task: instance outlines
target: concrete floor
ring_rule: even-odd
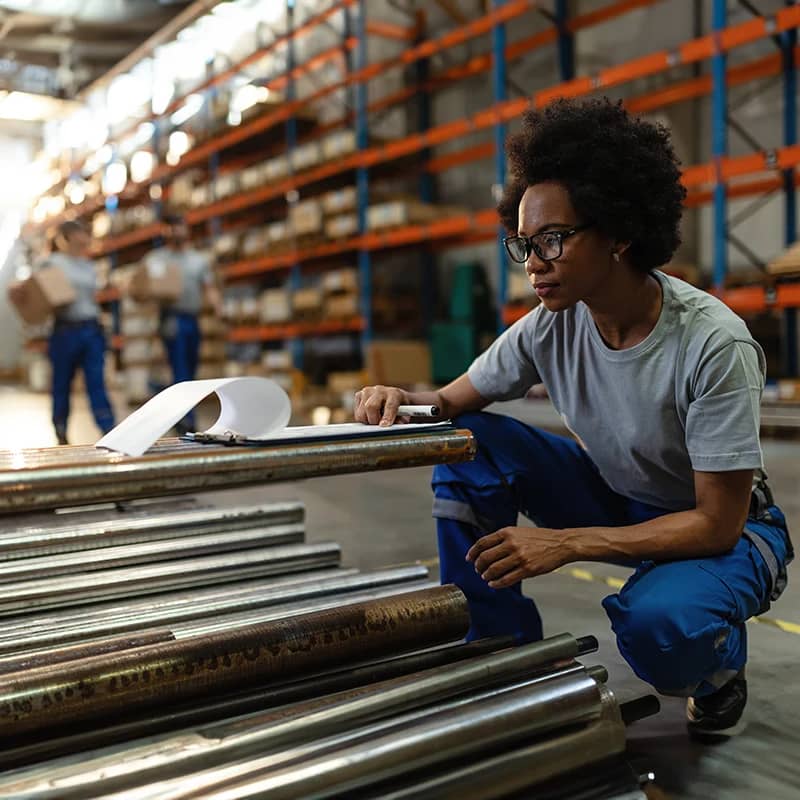
[[[706,800],[710,798],[792,800],[800,797],[800,682],[796,678],[800,652],[800,635],[755,622],[748,627],[750,640],[748,727],[743,735],[721,746],[703,747],[690,742],[685,734],[683,702],[663,697],[661,713],[630,728],[630,755],[644,771],[653,770],[667,797]],[[429,469],[422,468],[321,479],[218,493],[212,497],[218,504],[293,499],[306,503],[309,541],[335,540],[342,544],[345,563],[365,569],[436,558],[433,522],[430,517]],[[588,563],[583,566],[597,579],[580,581],[566,572],[526,581],[525,591],[536,600],[542,612],[547,635],[567,631],[577,635],[593,634],[600,640],[600,651],[584,661],[604,664],[610,672],[609,685],[623,701],[651,691],[636,678],[619,655],[599,601],[610,591],[605,577],[626,578],[625,569]],[[0,416],[5,422],[3,447],[46,446],[53,443],[49,425],[48,397],[3,387],[0,391]],[[765,440],[763,444],[770,479],[778,501],[786,512],[792,531],[800,527],[800,441]],[[800,624],[800,566],[790,567],[790,586],[768,616]],[[521,402],[498,408],[533,423],[558,428],[558,419],[546,403]],[[83,398],[77,398],[70,430],[72,442],[92,442],[96,437]]]

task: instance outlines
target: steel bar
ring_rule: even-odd
[[[141,630],[129,635],[109,637],[52,650],[12,657],[0,658],[0,675],[28,670],[59,663],[78,661],[91,656],[118,652],[161,642],[173,641],[175,637],[169,629]]]
[[[446,645],[341,670],[315,674],[303,679],[254,691],[216,697],[211,701],[187,704],[144,717],[132,718],[102,729],[94,725],[88,730],[61,737],[50,737],[44,741],[21,745],[2,752],[2,763],[8,768],[26,765],[57,757],[86,751],[161,733],[183,729],[245,714],[251,714],[286,704],[295,703],[313,698],[463,661],[511,647],[514,643],[513,637],[493,637],[465,644]],[[85,763],[85,757],[81,755],[81,763]]]
[[[319,570],[270,580],[250,581],[246,585],[232,584],[220,589],[183,593],[172,599],[175,595],[158,595],[136,603],[85,607],[41,617],[14,617],[5,621],[6,632],[0,635],[0,653],[42,649],[62,643],[157,626],[169,626],[194,620],[219,617],[226,614],[308,601],[316,598],[423,581],[429,577],[427,567],[417,566],[391,568],[364,573],[353,570]]]
[[[190,764],[171,761],[168,769],[175,772],[176,762],[182,774],[165,779],[160,769],[158,776],[135,773],[123,776],[119,774],[119,755],[115,756],[96,773],[102,777],[109,772],[135,794],[137,800],[186,800],[203,796],[214,787],[222,787],[232,780],[238,781],[246,773],[264,774],[290,764],[300,764],[307,760],[330,754],[352,745],[363,746],[378,736],[399,731],[447,712],[457,712],[484,700],[497,698],[522,687],[528,688],[536,684],[585,680],[584,668],[574,661],[571,666],[550,674],[543,674],[525,681],[506,684],[455,696],[431,705],[415,705],[412,709],[392,716],[381,716],[365,724],[334,731],[323,738],[305,738],[296,745],[271,752],[260,750],[248,759],[241,759],[238,752],[231,752],[230,757],[215,767],[208,768],[209,760],[220,760],[221,752],[206,754],[204,759],[193,758]],[[568,724],[579,724],[601,714],[599,705],[578,709],[576,720],[566,720],[563,715],[555,715],[541,725],[543,730],[551,726],[554,731]],[[48,786],[57,785],[60,791],[59,800],[77,800],[88,797],[85,791],[64,793],[64,783],[51,773],[47,780]],[[37,800],[54,800],[54,796],[32,792],[16,784],[11,789]],[[107,781],[100,787],[90,774],[82,773],[82,777],[91,780],[92,797],[99,790],[105,794]],[[196,760],[199,771],[191,769]],[[125,769],[129,766],[126,753]]]
[[[554,648],[563,650],[565,642],[561,640],[545,648],[531,645],[417,673],[264,713],[187,732],[126,749],[122,757],[117,748],[90,757],[85,755],[60,769],[58,764],[44,764],[26,772],[23,783],[0,784],[0,790],[9,794],[43,795],[57,787],[59,797],[65,797],[66,786],[90,786],[93,794],[133,779],[140,783],[158,781],[217,765],[249,758],[259,758],[259,770],[268,763],[272,766],[282,759],[272,756],[265,762],[261,756],[305,744],[313,744],[381,720],[389,720],[390,727],[401,723],[397,715],[421,708],[430,714],[442,709],[430,709],[431,705],[459,698],[474,702],[479,692],[507,690],[512,682],[552,681],[555,676],[588,679],[584,667],[569,659],[539,663],[541,656]],[[600,712],[601,694],[595,696],[597,716]],[[377,731],[373,729],[364,734],[371,738]],[[110,774],[115,780],[103,781]]]
[[[59,608],[68,605],[77,605],[117,597],[136,596],[190,586],[203,586],[261,576],[308,570],[315,566],[330,567],[338,564],[340,557],[340,547],[333,543],[312,545],[291,545],[251,549],[237,553],[208,556],[174,562],[112,570],[102,570],[92,574],[90,581],[83,575],[4,584],[4,596],[0,598],[0,616],[31,609]]]
[[[345,796],[357,789],[416,770],[427,769],[447,761],[470,758],[491,750],[500,750],[524,741],[534,735],[568,725],[585,724],[599,718],[602,706],[599,685],[586,675],[559,678],[517,688],[452,709],[426,716],[421,722],[399,728],[323,755],[273,770],[266,757],[263,771],[259,772],[259,760],[237,764],[224,784],[217,786],[198,786],[194,795],[183,792],[180,797],[200,797],[216,800],[268,796],[273,800],[287,800],[291,798]]]
[[[227,532],[184,536],[177,539],[168,539],[75,552],[20,559],[8,562],[0,562],[0,584],[18,581],[46,579],[62,575],[71,575],[169,561],[214,554],[246,550],[252,548],[302,543],[306,537],[303,523],[244,529]]]
[[[126,707],[145,708],[207,695],[210,691],[223,691],[317,671],[324,665],[331,667],[354,661],[450,641],[462,637],[470,623],[465,597],[456,587],[446,586],[349,606],[170,643],[153,645],[110,658],[101,656],[58,668],[41,668],[0,681],[0,738],[19,737],[32,732],[117,715]]]
[[[139,505],[124,513],[108,511],[109,517],[85,520],[86,515],[78,513],[50,515],[49,521],[41,514],[32,515],[31,525],[16,518],[0,518],[7,526],[0,537],[0,561],[124,545],[193,535],[217,533],[273,525],[301,524],[304,520],[304,507],[302,503],[291,502],[222,508],[189,508],[180,511],[180,498],[175,498],[179,509],[167,510],[156,506],[154,510]],[[8,527],[8,523],[14,521],[14,527]]]
[[[476,443],[469,430],[450,430],[434,432],[412,433],[359,439],[260,447],[216,447],[163,439],[142,457],[129,457],[85,447],[67,447],[36,450],[6,451],[0,454],[0,512],[4,513],[191,492],[339,474],[463,461],[474,458]]]

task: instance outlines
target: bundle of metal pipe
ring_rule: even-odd
[[[284,702],[302,685],[314,698],[218,723],[41,763],[0,778],[0,797],[53,798],[220,798],[257,797],[280,798],[345,796],[384,797],[499,797],[620,754],[625,746],[624,723],[614,696],[603,686],[604,670],[583,668],[574,658],[597,647],[592,638],[577,640],[566,634],[539,643],[509,648],[507,640],[442,648],[361,668],[361,679],[383,678],[332,694],[330,678],[317,676],[274,689],[273,704]],[[428,667],[408,674],[413,665]],[[357,681],[358,670],[346,673]]]
[[[166,439],[160,441],[143,456],[130,457],[86,447],[65,447],[34,450],[0,451],[0,513],[15,513],[32,510],[187,493],[321,476],[470,460],[474,455],[476,446],[472,434],[465,430],[444,429],[398,435],[390,434],[349,440],[317,441],[266,447],[218,447]]]

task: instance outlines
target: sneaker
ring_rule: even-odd
[[[714,693],[698,698],[690,697],[687,703],[687,716],[689,732],[693,738],[709,740],[721,739],[736,735],[743,730],[745,724],[741,719],[747,700],[747,684],[743,670]]]
[[[66,430],[59,427],[56,427],[55,431],[58,445],[69,445],[66,434]]]

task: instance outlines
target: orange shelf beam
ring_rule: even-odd
[[[456,237],[470,236],[482,229],[497,227],[497,213],[493,208],[470,214],[463,214],[423,225],[412,225],[382,232],[375,232],[335,242],[331,242],[308,248],[299,249],[273,256],[236,262],[224,268],[224,278],[229,279],[239,279],[289,267],[295,263],[361,250],[378,250],[409,245],[427,241],[435,241]]]
[[[228,333],[228,341],[237,343],[265,341],[273,341],[296,338],[352,332],[362,332],[366,325],[364,318],[358,317],[347,320],[331,320],[315,323],[293,323],[281,325],[245,325],[233,327]]]
[[[366,20],[366,33],[368,34],[403,42],[409,42],[413,41],[417,34],[417,30],[416,26],[407,27],[380,20]]]
[[[114,237],[103,239],[96,242],[93,251],[94,256],[102,256],[115,251],[141,243],[158,236],[162,229],[162,223],[156,222]]]

